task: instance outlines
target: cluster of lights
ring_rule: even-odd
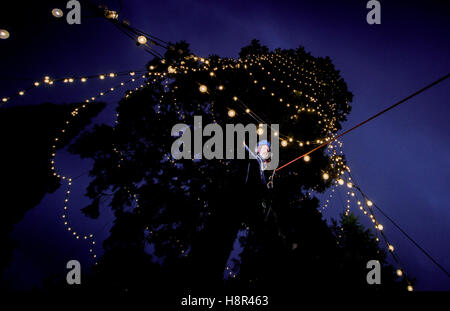
[[[187,59],[192,59],[197,62],[197,61],[206,66],[201,67],[194,67],[196,66],[189,67],[186,62],[182,61],[180,66],[176,67],[171,66],[171,70],[182,73],[186,73],[189,71],[195,72],[198,71],[208,71],[211,77],[216,77],[215,71],[217,71],[218,67],[211,68],[205,65],[209,64],[209,60],[192,55],[184,58]],[[314,141],[309,141],[303,142],[298,140],[291,137],[285,137],[286,142],[281,142],[282,146],[287,146],[287,143],[290,142],[296,141],[301,148],[305,145],[316,144],[321,144],[325,141],[329,141],[330,137],[327,137],[323,139],[318,139]],[[244,60],[240,59],[236,60],[232,59],[226,59],[235,63],[229,64],[222,65],[222,69],[224,70],[228,68],[243,68],[247,69],[254,63],[250,63],[249,66],[243,63],[250,61],[247,59]],[[308,107],[299,109],[306,112],[313,112],[317,110],[314,108],[309,108],[307,104]],[[206,93],[207,89],[206,85],[201,85],[199,89],[200,93]],[[239,101],[238,96],[232,96],[233,101]],[[223,90],[223,85],[220,85],[216,88],[219,90]],[[244,110],[248,113],[251,113],[247,106]],[[279,98],[279,102],[283,102],[283,98]],[[306,97],[311,99],[312,96],[305,95]],[[219,63],[223,61],[223,59],[218,59]],[[267,88],[263,85],[262,89],[264,90]],[[259,82],[255,79],[254,82],[256,84]],[[271,92],[272,96],[275,96],[275,93]],[[312,102],[318,102],[315,98]],[[280,135],[280,141],[283,137],[283,135]],[[253,72],[249,72],[250,77]],[[293,90],[297,93],[299,91]],[[323,121],[319,121],[320,124]],[[291,104],[287,104],[288,106]]]

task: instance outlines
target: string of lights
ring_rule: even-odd
[[[69,220],[69,201],[73,179],[72,178],[61,173],[56,169],[56,159],[55,161],[56,154],[57,144],[61,137],[61,136],[54,137],[54,144],[52,145],[50,162],[53,175],[67,183],[67,188],[65,194],[63,212],[62,217],[64,226],[66,227],[67,231],[72,233],[72,234],[77,240],[81,238],[81,239],[88,240],[91,246],[89,252],[94,260],[98,257],[94,251],[94,246],[96,243],[94,235],[92,233],[86,234],[82,234],[74,230],[73,226]],[[102,92],[99,93],[95,96],[99,97],[104,96],[132,82],[136,81],[135,77],[130,79],[122,82],[118,85]],[[94,96],[85,100],[86,103],[74,109],[71,113],[71,118],[75,118],[79,113],[87,107],[88,102],[95,101],[96,97]],[[67,131],[67,127],[72,123],[68,119],[65,123],[65,127],[61,131],[61,135],[62,135]]]
[[[125,76],[129,75],[133,76],[136,74],[140,74],[146,71],[139,70],[137,71],[132,71],[120,72],[114,73],[114,72],[107,74],[103,73],[99,74],[82,76],[75,76],[60,78],[51,78],[50,76],[46,76],[41,80],[35,81],[32,86],[30,86],[19,91],[15,94],[8,97],[3,97],[0,106],[8,102],[17,97],[23,96],[31,90],[39,87],[46,86],[52,86],[53,84],[58,82],[66,84],[72,84],[78,81],[85,84],[88,80],[95,79],[103,80],[107,78],[112,78]]]

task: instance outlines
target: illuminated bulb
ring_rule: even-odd
[[[63,15],[63,13],[61,9],[56,8],[52,10],[52,15],[57,18],[61,18]]]
[[[235,111],[231,109],[231,110],[228,111],[228,116],[232,118],[233,117],[237,114],[236,113]]]
[[[219,85],[218,88],[219,90],[223,90],[224,88],[224,86],[223,85]]]
[[[148,69],[153,70],[154,68],[154,66],[152,65],[148,67],[150,68]],[[133,73],[133,75],[134,75],[134,74]]]
[[[25,92],[24,91],[20,91],[19,94],[21,96],[23,96]]]
[[[83,83],[87,81],[87,78],[83,78],[85,77],[81,78],[81,82],[83,82]]]
[[[4,97],[6,98],[2,98],[2,102],[7,102],[8,100],[8,98]]]
[[[348,182],[347,185],[348,188],[352,188],[353,186],[351,182]]]
[[[137,39],[138,43],[142,45],[147,43],[147,39],[146,37],[141,35],[141,37],[140,35]]]
[[[34,84],[35,86],[39,86],[39,82],[35,82]]]
[[[384,227],[380,224],[378,224],[377,229],[381,231],[382,231]]]
[[[168,73],[175,73],[176,72],[175,68],[174,68],[171,66],[169,66],[168,69]]]
[[[8,31],[4,29],[0,29],[0,39],[8,39],[10,35]]]
[[[113,78],[111,77],[115,77],[115,74],[114,73],[110,73],[109,76],[109,77]]]
[[[288,142],[286,140],[282,140],[281,143],[282,146],[285,147],[287,146]]]
[[[396,272],[399,277],[403,275],[403,273],[401,269],[398,269]]]
[[[407,290],[411,292],[413,291],[413,287],[410,285],[408,285]]]
[[[207,92],[207,87],[204,85],[200,85],[199,90],[202,94],[203,93]]]
[[[324,180],[328,180],[329,178],[329,174],[325,173],[324,173],[322,177],[323,177]]]
[[[105,76],[104,75],[100,75],[99,78],[103,80],[104,78],[105,80]]]
[[[369,199],[366,203],[367,205],[367,206],[371,207],[373,204]]]
[[[342,179],[338,179],[338,183],[339,185],[343,185],[344,184],[344,180]]]
[[[388,247],[389,251],[393,252],[394,250],[394,246],[393,245],[389,245]]]
[[[263,128],[259,127],[257,130],[257,134],[260,135],[262,135],[264,132]]]
[[[250,113],[250,109],[247,108],[245,111],[246,113]],[[275,136],[276,136],[276,135],[275,134]]]
[[[307,155],[303,158],[305,162],[309,162],[310,161],[310,157],[311,156]]]
[[[233,98],[234,101],[237,101],[238,99],[235,95]]]
[[[212,77],[216,74],[214,72],[210,72],[209,76],[210,75]]]

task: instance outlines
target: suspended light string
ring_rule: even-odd
[[[347,196],[346,207],[344,214],[345,217],[348,217],[350,213],[350,199],[353,197],[355,200],[359,209],[365,215],[369,218],[369,220],[375,224],[375,229],[376,241],[379,242],[378,234],[380,234],[384,241],[387,249],[391,254],[396,264],[400,267],[396,271],[397,276],[405,278],[403,279],[408,283],[407,290],[412,292],[413,288],[411,283],[404,272],[403,265],[401,262],[399,257],[394,254],[394,247],[389,241],[384,233],[384,228],[379,222],[370,206],[373,206],[373,202],[363,195],[365,206],[361,202],[357,197],[354,191],[352,190],[346,192]],[[350,174],[350,169],[347,165],[347,171],[348,175],[347,183],[344,178],[345,171],[341,171],[341,175],[335,181],[335,187],[346,185],[349,189],[357,188],[354,183]],[[335,149],[342,148],[342,144],[340,141],[336,141],[337,145],[333,149],[333,154],[331,158],[335,165],[340,165],[335,161],[340,159],[335,156],[337,153]],[[338,238],[343,238],[339,233]],[[328,179],[329,177],[324,177],[324,179]],[[338,152],[343,153],[343,151],[341,150]],[[339,244],[339,241],[336,242]],[[332,144],[329,146],[333,146]]]
[[[448,74],[433,82],[405,98],[387,108],[372,116],[366,120],[358,124],[346,131],[337,136],[331,138],[331,140],[324,143],[302,155],[277,168],[276,171],[278,171],[285,167],[302,158],[323,147],[330,143],[330,142],[339,138],[361,126],[392,109],[399,105],[416,96],[430,88],[434,86],[447,79],[450,75]]]
[[[449,272],[434,258],[417,242],[399,225],[385,212],[381,208],[368,198],[368,196],[363,192],[361,188],[352,181],[353,179],[348,167],[347,174],[349,175],[348,180],[347,186],[352,185],[348,188],[354,188],[358,190],[363,197],[365,201],[373,216],[371,220],[375,219],[375,216],[372,210],[372,205],[378,210],[408,239],[424,254],[443,272],[449,277]],[[379,229],[380,224],[376,220],[376,229]],[[345,184],[341,181],[341,185]],[[361,203],[358,201],[358,206]],[[342,147],[342,142],[340,146]],[[363,209],[360,207],[361,211]],[[335,152],[335,149],[332,151]],[[349,210],[349,206],[347,210]]]
[[[348,197],[353,197],[357,201],[357,205],[364,215],[368,217],[370,221],[375,224],[376,241],[379,242],[378,234],[380,234],[383,240],[388,251],[391,255],[395,262],[398,267],[396,271],[397,276],[402,277],[408,283],[407,290],[409,291],[413,291],[413,287],[402,267],[404,266],[401,261],[398,255],[394,254],[394,247],[392,243],[390,243],[385,233],[384,232],[384,228],[381,224],[377,219],[371,207],[374,203],[366,198],[364,198],[365,205],[361,203],[353,192],[351,192],[354,195]],[[347,203],[347,207],[344,215],[347,217],[349,216],[350,208],[350,201],[348,198]],[[356,186],[349,181],[347,184],[347,187],[352,188]],[[346,183],[344,182],[338,182],[343,180],[342,178],[335,182],[342,186]],[[337,237],[341,238],[341,234]],[[347,192],[348,195],[350,192]]]
[[[134,41],[140,46],[143,46],[144,50],[155,57],[162,58],[164,57],[161,54],[150,46],[149,46],[147,42],[149,38],[151,45],[158,46],[164,49],[168,49],[168,43],[165,41],[153,35],[144,32],[136,28],[129,25],[129,22],[124,20],[120,21],[119,18],[119,14],[102,6],[97,6],[90,1],[88,1],[91,11],[93,11],[96,16],[102,16],[110,22],[123,33]]]
[[[140,70],[135,71],[124,71],[115,73],[113,72],[107,74],[103,73],[99,74],[82,76],[74,76],[62,78],[51,78],[50,76],[46,76],[41,80],[33,82],[33,85],[23,89],[11,96],[7,97],[3,97],[1,101],[0,106],[6,103],[15,98],[23,96],[31,90],[41,86],[48,85],[52,85],[56,82],[61,82],[65,84],[72,84],[78,81],[85,83],[89,80],[89,82],[92,78],[103,80],[106,78],[112,78],[138,74],[142,73],[147,71]]]
[[[371,201],[373,206],[387,219],[409,240],[427,257],[444,273],[447,277],[450,276],[447,270],[430,254],[417,242],[396,222],[385,212],[376,204]],[[360,192],[362,196],[368,200],[368,198],[362,190],[356,185],[355,184],[355,188]]]
[[[57,172],[55,160],[57,144],[61,137],[58,136],[54,138],[54,144],[52,145],[50,162],[53,175],[67,182],[67,189],[65,195],[64,201],[64,205],[62,217],[64,226],[67,228],[67,231],[71,232],[73,236],[77,239],[81,238],[85,240],[89,240],[90,246],[89,252],[94,260],[98,257],[94,252],[94,246],[96,242],[92,233],[88,234],[81,234],[74,230],[72,225],[69,223],[68,207],[72,184],[73,179],[69,177]],[[135,77],[126,81],[122,82],[118,85],[103,92],[101,92],[96,96],[103,96],[110,93],[131,82],[135,82],[136,81]],[[81,106],[74,109],[71,113],[72,118],[76,117],[81,109],[85,109],[87,106],[87,104],[82,104]],[[70,120],[65,121],[65,127],[60,131],[62,136],[66,131],[66,127],[70,125]],[[88,103],[95,100],[96,98],[94,95],[93,97],[86,99],[85,102]]]

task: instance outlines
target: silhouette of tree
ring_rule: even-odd
[[[120,292],[177,292],[189,290],[284,288],[303,290],[340,285],[350,269],[358,283],[365,281],[367,269],[361,265],[367,256],[378,254],[369,235],[357,235],[361,243],[338,245],[337,239],[317,208],[319,201],[312,193],[327,190],[345,167],[345,157],[336,162],[322,149],[313,153],[309,162],[299,161],[275,175],[273,190],[261,183],[254,160],[214,160],[196,159],[175,161],[171,154],[173,124],[184,123],[192,129],[194,115],[201,115],[205,124],[255,123],[239,104],[243,103],[269,124],[279,124],[288,146],[280,147],[280,162],[285,162],[310,149],[317,140],[322,140],[338,131],[350,110],[352,95],[329,58],[313,57],[302,48],[271,51],[254,39],[250,45],[241,49],[239,61],[215,56],[205,59],[191,55],[187,42],[174,43],[162,59],[153,59],[148,64],[150,75],[143,89],[128,92],[118,105],[118,119],[115,128],[104,125],[96,126],[93,131],[84,135],[71,146],[71,151],[94,160],[94,166],[90,173],[93,179],[86,194],[93,202],[83,210],[88,216],[99,217],[99,200],[107,199],[116,217],[110,236],[104,243],[105,254],[98,262],[88,286]],[[223,277],[238,233],[244,233],[240,239],[243,251],[236,265],[236,277]],[[367,247],[364,242],[370,243],[370,250],[355,266],[345,265],[345,249],[359,253],[358,247]],[[236,111],[236,118],[228,117],[229,108]],[[327,180],[322,179],[323,171],[331,177]],[[355,224],[344,221],[344,229]],[[354,238],[349,228],[348,242]],[[346,283],[354,289],[358,286]],[[249,175],[246,181],[249,162]]]

